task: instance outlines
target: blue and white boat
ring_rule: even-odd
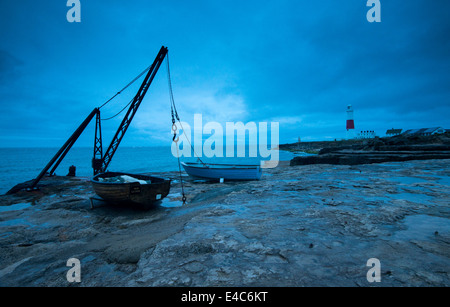
[[[225,164],[199,163],[185,162],[181,162],[186,172],[191,176],[195,178],[221,180],[259,180],[262,175],[262,170],[260,165],[247,165]]]

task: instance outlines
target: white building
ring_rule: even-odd
[[[371,130],[368,130],[364,131],[360,131],[357,136],[356,138],[359,139],[371,139],[376,137],[376,135],[375,131]]]

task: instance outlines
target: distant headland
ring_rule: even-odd
[[[356,139],[329,141],[301,142],[290,144],[283,144],[279,146],[279,149],[294,152],[300,152],[315,153],[318,155],[296,157],[291,160],[290,165],[325,164],[332,164],[351,165],[401,161],[416,160],[441,159],[450,159],[450,132],[425,136],[402,134],[390,137],[386,137],[370,139]]]

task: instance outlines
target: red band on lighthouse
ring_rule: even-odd
[[[356,128],[354,126],[354,120],[347,120],[346,124],[346,128],[347,130]]]

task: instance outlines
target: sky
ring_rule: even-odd
[[[225,126],[225,122],[279,122],[279,143],[290,143],[298,141],[331,140],[345,138],[346,107],[353,105],[356,131],[373,130],[380,136],[384,136],[387,129],[396,128],[408,129],[439,126],[450,129],[450,0],[421,1],[381,0],[381,22],[369,23],[366,16],[369,8],[364,0],[325,0],[319,1],[285,0],[268,1],[240,0],[91,1],[81,0],[81,22],[67,22],[67,0],[38,1],[24,0],[1,0],[0,5],[0,147],[60,147],[94,108],[101,105],[152,63],[161,46],[168,46],[174,99],[181,119],[193,126],[194,114],[202,114],[203,124],[214,121]],[[167,70],[165,62],[159,70],[120,146],[162,146],[171,144],[171,122]],[[136,93],[142,78],[102,109],[102,118],[108,118],[123,108]],[[104,146],[108,145],[123,117],[102,122]],[[78,141],[76,146],[93,146],[93,122]]]

